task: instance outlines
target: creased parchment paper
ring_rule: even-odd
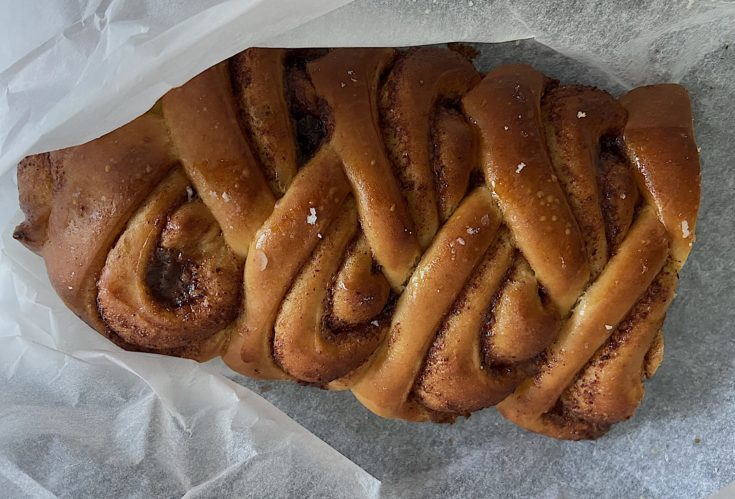
[[[0,495],[21,496],[275,496],[530,497],[705,497],[735,479],[735,238],[735,140],[730,123],[735,95],[735,3],[723,1],[578,2],[393,0],[317,1],[284,0],[230,1],[0,0],[0,228]],[[617,94],[634,85],[666,81],[680,82],[690,89],[702,162],[702,198],[697,241],[665,324],[666,356],[636,416],[596,442],[558,442],[520,430],[489,409],[451,426],[386,421],[370,414],[347,393],[330,393],[289,384],[251,381],[228,372],[219,361],[200,366],[190,361],[120,351],[75,318],[50,289],[42,262],[11,239],[12,226],[19,221],[13,166],[22,155],[80,143],[117,127],[143,112],[166,90],[247,46],[415,45],[450,41],[509,42],[497,45],[479,45],[478,65],[484,70],[505,62],[528,62],[558,79],[597,85]],[[255,390],[325,442],[320,441],[254,393],[217,373]]]

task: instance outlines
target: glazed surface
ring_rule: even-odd
[[[88,144],[25,158],[18,170],[21,206],[27,216],[14,236],[44,258],[54,287],[71,310],[122,347],[205,360],[220,355],[233,370],[253,377],[294,380],[331,389],[350,389],[367,408],[384,417],[444,422],[496,404],[504,416],[527,429],[563,439],[595,438],[633,414],[663,355],[662,323],[694,239],[699,201],[699,164],[688,95],[682,86],[666,84],[637,88],[617,99],[597,88],[562,84],[525,65],[504,65],[481,75],[463,54],[442,48],[312,50],[248,49],[166,94],[146,115]]]

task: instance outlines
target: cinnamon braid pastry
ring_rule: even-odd
[[[481,75],[461,53],[440,48],[384,49],[316,50],[250,49],[212,68],[164,96],[146,115],[88,144],[25,158],[18,167],[21,206],[27,217],[14,236],[45,259],[55,290],[77,315],[124,348],[205,360],[220,355],[233,370],[257,378],[288,379],[332,389],[349,389],[374,413],[394,419],[447,421],[496,404],[505,417],[530,430],[565,439],[595,438],[633,414],[643,395],[643,381],[653,375],[663,356],[662,322],[694,239],[699,198],[699,167],[687,90],[674,84],[640,87],[616,99],[598,88],[560,84],[526,65],[506,65]]]

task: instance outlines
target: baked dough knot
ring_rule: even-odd
[[[595,438],[633,414],[643,395],[643,380],[653,374],[662,359],[662,322],[693,240],[699,197],[699,165],[687,92],[677,84],[640,87],[616,99],[598,88],[560,84],[527,65],[503,65],[482,76],[460,52],[435,47],[398,51],[387,48],[318,50],[248,49],[166,94],[146,115],[90,143],[25,159],[19,167],[20,203],[27,216],[14,235],[45,258],[54,288],[79,316],[123,347],[205,360],[220,355],[235,371],[258,378],[291,379],[332,389],[350,389],[372,412],[395,419],[447,421],[496,404],[504,416],[527,429],[562,439]]]

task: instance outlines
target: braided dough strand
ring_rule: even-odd
[[[334,123],[330,143],[342,160],[354,194],[362,228],[376,258],[392,287],[398,291],[405,283],[420,255],[420,250],[414,226],[392,170],[379,130],[377,99],[379,78],[382,72],[395,56],[394,49],[337,49],[325,56],[308,64],[308,70],[317,91],[329,103]]]
[[[275,378],[283,379],[288,377],[274,361],[272,352],[273,328],[280,305],[300,269],[308,260],[320,240],[319,236],[339,214],[342,205],[350,192],[349,184],[343,172],[341,160],[329,146],[325,146],[299,173],[284,196],[279,201],[272,213],[254,236],[245,266],[244,312],[232,327],[230,344],[224,358],[225,362],[237,371],[256,377]]]
[[[479,188],[469,195],[439,232],[417,266],[397,304],[387,339],[380,347],[352,388],[353,392],[361,402],[379,415],[416,420],[421,420],[430,417],[425,409],[408,398],[425,356],[445,315],[468,278],[496,236],[500,220],[500,215],[487,188]],[[471,235],[467,233],[467,227],[474,227],[478,230]]]
[[[152,349],[172,349],[201,344],[220,331],[238,315],[242,280],[242,262],[225,243],[221,231],[209,211],[199,199],[187,201],[188,179],[179,170],[175,170],[160,183],[143,206],[137,212],[109,254],[98,283],[98,307],[107,326],[129,343]],[[212,355],[201,353],[197,357],[207,357]]]
[[[499,204],[505,221],[513,234],[516,242],[562,316],[566,315],[587,282],[590,272],[579,227],[556,177],[548,155],[541,120],[540,102],[548,79],[527,65],[507,65],[492,71],[463,99],[464,109],[478,128],[481,141],[480,151],[482,163]]]

